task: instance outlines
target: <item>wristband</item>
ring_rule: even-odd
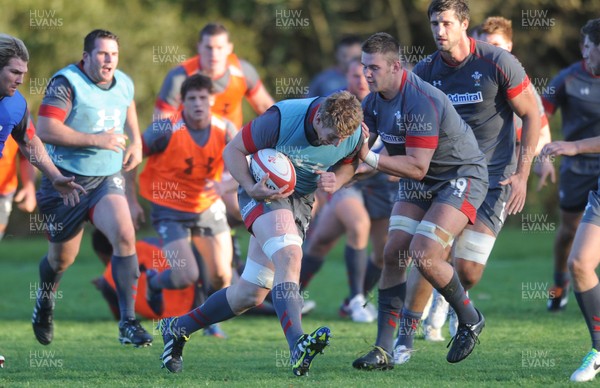
[[[377,169],[378,164],[380,155],[371,151],[369,151],[364,160],[365,163],[375,169]]]

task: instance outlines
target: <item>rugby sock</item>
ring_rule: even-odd
[[[363,285],[363,289],[365,294],[369,293],[377,284],[381,276],[382,268],[377,267],[370,258],[367,263],[366,271]]]
[[[437,291],[448,301],[456,313],[460,323],[474,324],[479,322],[479,316],[460,282],[459,278],[456,272],[454,270],[453,276],[447,285]]]
[[[290,349],[293,350],[299,337],[304,334],[302,329],[301,322],[302,299],[299,292],[299,285],[292,282],[284,282],[274,286],[271,291],[273,304],[281,325]]]
[[[366,269],[367,253],[367,249],[355,249],[347,245],[346,245],[344,254],[348,276],[350,291],[350,299],[359,294],[363,294],[363,286]]]
[[[392,355],[393,349],[394,335],[397,329],[398,325],[399,314],[402,308],[406,294],[406,282],[386,289],[379,289],[378,306],[377,333],[377,337],[375,345],[381,347]]]
[[[164,289],[176,289],[171,279],[171,275],[172,269],[168,269],[164,271],[157,274],[151,278],[149,283],[151,289],[155,290]]]
[[[585,320],[592,339],[592,347],[600,352],[600,284],[598,284],[590,290],[583,292],[574,292],[577,301]]]
[[[324,261],[325,258],[307,254],[304,254],[302,259],[300,277],[300,289],[307,289],[308,285],[313,277],[320,269]]]
[[[422,314],[408,310],[405,306],[402,311],[399,323],[400,323],[397,344],[406,346],[409,350],[413,348],[413,341],[418,329]]]
[[[232,310],[227,300],[226,293],[228,287],[220,290],[208,297],[205,303],[186,314],[179,317],[173,324],[173,332],[182,334],[188,336],[195,332],[212,324],[224,321],[237,316]]]
[[[54,305],[57,289],[64,272],[58,273],[53,270],[48,261],[48,257],[44,256],[40,262],[39,267],[39,271],[41,284],[38,285],[37,296],[40,302],[40,307],[45,308],[52,308]]]
[[[567,284],[569,280],[569,276],[567,272],[555,272],[554,275],[554,284],[559,287],[565,287]]]
[[[116,290],[118,298],[121,322],[131,319],[135,319],[135,304],[137,289],[137,285],[140,274],[138,266],[137,254],[127,256],[119,256],[113,255],[111,260],[112,270],[112,275],[115,282]]]

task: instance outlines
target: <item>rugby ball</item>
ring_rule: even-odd
[[[274,149],[262,149],[251,155],[250,164],[250,171],[256,182],[259,182],[265,174],[269,173],[269,178],[266,182],[267,187],[274,190],[277,190],[286,185],[289,187],[283,193],[291,192],[295,188],[296,180],[296,173],[293,165],[286,155]]]

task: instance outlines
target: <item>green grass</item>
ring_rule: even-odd
[[[184,374],[172,375],[160,369],[159,357],[162,352],[162,341],[155,331],[155,346],[142,349],[121,346],[117,340],[117,328],[103,299],[89,281],[102,273],[102,265],[91,252],[89,236],[84,239],[80,256],[62,279],[55,317],[55,339],[50,346],[39,345],[33,335],[30,322],[33,303],[30,293],[38,281],[38,264],[47,247],[42,238],[4,240],[0,244],[0,287],[3,296],[0,300],[0,353],[6,357],[5,369],[0,370],[0,386],[134,386],[138,387],[181,386],[229,386],[276,387],[286,386],[361,387],[414,386],[422,387],[539,386],[564,386],[590,346],[587,331],[573,297],[566,312],[551,315],[545,311],[545,299],[541,293],[532,292],[528,298],[526,287],[551,285],[551,250],[553,234],[525,234],[518,230],[505,230],[500,236],[482,282],[471,292],[471,297],[486,316],[487,323],[480,344],[469,358],[453,366],[445,361],[446,343],[415,342],[416,352],[408,364],[387,372],[366,372],[354,370],[350,364],[375,341],[376,324],[356,324],[338,318],[337,309],[347,290],[344,264],[338,246],[308,289],[308,297],[318,302],[317,310],[302,321],[307,332],[324,323],[331,327],[334,337],[324,356],[318,356],[308,378],[295,378],[288,367],[281,367],[289,350],[276,317],[240,317],[222,324],[230,339],[225,340],[204,337],[197,332],[186,346]],[[144,321],[145,327],[150,331],[154,322]]]

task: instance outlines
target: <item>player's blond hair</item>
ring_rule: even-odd
[[[25,62],[29,62],[29,54],[27,49],[23,41],[17,38],[7,34],[0,33],[0,69],[1,69],[8,65],[9,61],[13,58],[18,58]]]
[[[489,35],[494,34],[498,34],[503,36],[507,41],[512,41],[513,36],[512,21],[500,16],[491,16],[487,18],[482,22],[480,33]]]
[[[351,136],[357,129],[363,120],[363,114],[361,104],[355,96],[347,91],[341,91],[328,96],[326,100],[319,106],[319,111],[323,126],[336,129],[339,136],[345,138]]]

